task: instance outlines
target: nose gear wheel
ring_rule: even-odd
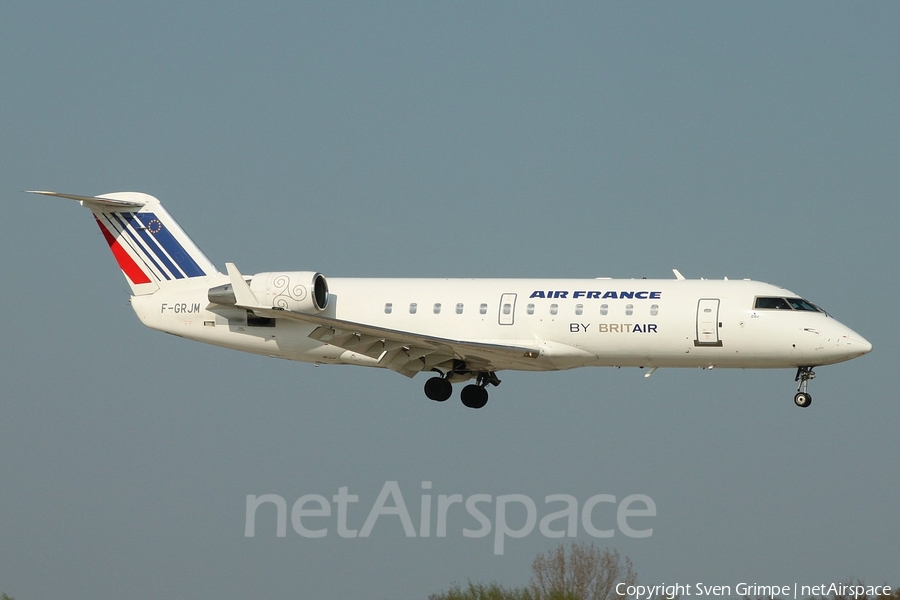
[[[809,381],[816,377],[812,367],[799,367],[794,381],[799,381],[798,390],[794,397],[794,403],[799,407],[804,408],[809,407],[812,401],[812,396],[807,392]]]

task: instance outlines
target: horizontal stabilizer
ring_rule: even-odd
[[[88,203],[100,206],[112,208],[138,208],[143,206],[147,203],[141,201],[110,198],[106,198],[101,196],[85,196],[61,193],[49,191],[40,191],[35,190],[27,192],[49,196],[72,199],[84,203]]]

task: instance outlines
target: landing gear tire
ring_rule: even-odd
[[[445,402],[452,394],[452,386],[448,380],[441,377],[432,377],[426,381],[424,388],[425,394],[430,399],[439,402]]]
[[[803,392],[798,392],[794,398],[794,403],[799,407],[804,408],[809,407],[812,401],[812,398],[810,394]]]
[[[484,407],[488,400],[488,392],[484,387],[472,384],[463,388],[460,395],[462,403],[468,408],[479,409]]]

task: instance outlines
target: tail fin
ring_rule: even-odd
[[[106,241],[131,288],[134,295],[151,294],[161,288],[177,285],[184,280],[210,276],[218,273],[216,268],[167,212],[155,197],[138,192],[117,192],[94,197],[73,195],[44,191],[35,191],[34,193],[77,200],[91,210]]]

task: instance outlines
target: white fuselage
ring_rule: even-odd
[[[586,366],[784,368],[825,365],[852,359],[872,349],[864,338],[820,310],[756,309],[756,297],[797,297],[791,292],[768,283],[744,280],[551,279],[394,279],[328,278],[329,301],[322,315],[346,321],[446,339],[538,347],[541,354],[527,364],[517,361],[495,364],[495,369],[554,370]],[[132,297],[132,307],[145,325],[190,339],[244,351],[304,362],[382,366],[380,360],[309,338],[315,326],[284,319],[257,319],[246,310],[209,303],[208,288],[228,283],[228,276],[219,275],[183,281],[185,285],[148,295]]]
[[[435,373],[423,386],[426,397],[442,403],[451,396],[453,383],[475,379],[459,392],[463,406],[478,409],[487,405],[487,385],[499,385],[498,370],[546,371],[589,366],[649,367],[648,376],[661,367],[796,368],[796,406],[809,407],[808,382],[815,376],[812,367],[850,360],[873,349],[867,341],[811,303],[780,287],[748,280],[687,280],[675,269],[676,280],[616,279],[399,279],[326,278],[320,273],[309,271],[262,272],[246,278],[232,262],[222,274],[152,195],[123,191],[93,197],[36,190],[41,195],[75,200],[90,210],[132,292],[131,305],[144,325],[186,338],[233,349],[297,361],[382,367],[411,378],[423,371]]]

